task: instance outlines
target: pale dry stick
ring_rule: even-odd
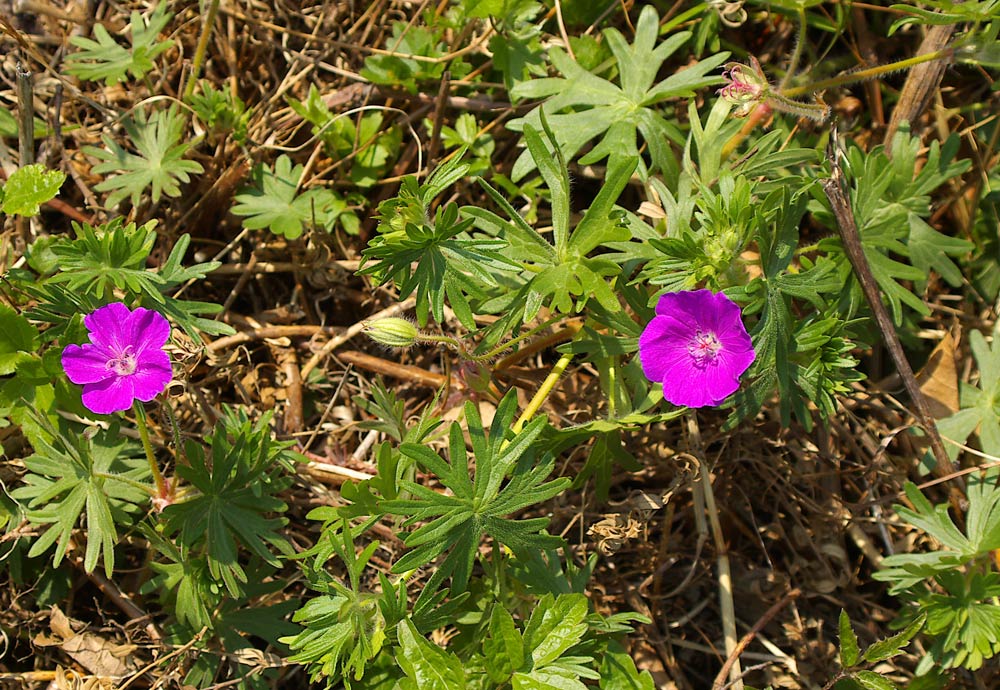
[[[342,361],[367,371],[398,379],[401,379],[436,390],[444,388],[448,383],[450,377],[435,372],[431,372],[416,366],[406,365],[380,358],[357,351],[346,351],[338,354],[338,358]]]
[[[251,274],[256,275],[302,271],[309,268],[301,263],[293,262],[265,262],[247,263],[223,264],[209,274],[213,276]],[[360,266],[360,260],[326,260],[323,265],[333,264],[346,271],[351,272],[357,271]]]
[[[694,484],[695,488],[701,489],[716,552],[716,560],[721,620],[726,655],[733,660],[728,669],[732,687],[736,690],[743,690],[742,671],[739,659],[735,610],[732,587],[732,580],[728,549],[720,523],[712,485],[712,480],[703,451],[700,432],[695,413],[691,411],[687,417],[688,432],[693,451],[699,462],[699,473],[701,481]]]
[[[936,462],[934,471],[936,475],[953,474],[955,469],[945,449],[933,417],[900,342],[892,321],[881,298],[881,292],[865,256],[851,205],[843,186],[845,180],[840,164],[838,145],[838,133],[836,123],[832,129],[827,154],[831,169],[831,177],[820,182],[831,205],[843,246],[887,348],[914,406],[915,417],[927,435]],[[957,487],[963,487],[960,481]]]
[[[560,0],[554,0],[554,6],[556,14],[557,24],[567,52],[571,59],[576,61],[575,55],[573,50],[567,33],[562,14],[562,9]]]
[[[272,338],[304,336],[312,336],[322,333],[333,335],[341,329],[334,327],[311,325],[284,325],[282,326],[265,326],[223,337],[211,342],[205,346],[206,352],[218,352],[234,346],[257,340]]]
[[[187,643],[164,656],[156,659],[145,666],[134,674],[121,685],[117,687],[117,690],[126,690],[130,686],[138,679],[154,668],[173,658],[182,654],[189,650],[198,643],[208,630],[206,625]]]
[[[914,67],[908,74],[883,139],[886,153],[891,156],[892,142],[899,127],[903,121],[913,122],[923,111],[937,91],[948,65],[945,60],[937,60]],[[934,25],[929,28],[917,52],[917,56],[938,51],[946,47],[954,31],[955,25]]]
[[[395,316],[413,307],[416,303],[416,299],[412,297],[386,308],[366,319],[356,323],[350,327],[340,335],[333,338],[329,341],[317,352],[308,361],[302,368],[301,378],[306,381],[309,375],[321,362],[327,356],[339,347],[364,331],[369,321]]]
[[[251,230],[244,228],[212,258],[212,261],[217,261],[223,256],[233,249],[239,242],[243,240]],[[195,283],[198,279],[193,278],[183,285],[174,293],[173,297],[177,298],[188,288]]]
[[[311,446],[340,396],[341,391],[349,377],[353,371],[353,365],[348,365],[347,370],[343,373],[335,391],[331,396],[320,418],[305,443],[300,445],[303,452],[307,452]]]
[[[300,38],[319,41],[338,48],[361,51],[376,55],[389,56],[433,64],[448,63],[456,58],[474,51],[490,36],[491,30],[485,31],[482,36],[474,40],[467,46],[442,56],[434,57],[400,53],[389,50],[342,41],[320,35],[316,36],[275,24],[271,22],[246,15],[230,7],[223,6],[219,9],[224,13],[244,22],[277,32]]]
[[[368,454],[368,453],[378,438],[381,432],[376,429],[371,429],[366,435],[359,445],[351,455],[351,460],[358,462],[363,462]]]
[[[726,687],[734,684],[731,680],[728,684],[726,680],[727,674],[731,678],[730,670],[737,664],[740,656],[749,644],[770,620],[786,606],[791,601],[801,595],[801,589],[795,588],[786,593],[782,598],[770,607],[741,639],[729,656],[714,680],[712,690],[721,690]]]

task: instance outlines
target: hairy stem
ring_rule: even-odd
[[[168,490],[167,485],[156,461],[152,447],[150,442],[149,433],[144,410],[139,402],[135,400],[133,407],[140,436],[147,458],[157,491],[157,498],[166,499],[168,496]]]
[[[193,93],[196,84],[204,61],[207,48],[207,44],[213,28],[221,0],[211,0],[199,38],[192,61],[192,67],[190,75],[184,91],[183,99],[187,101]]]
[[[786,98],[790,98],[820,91],[826,89],[879,77],[895,71],[908,69],[919,64],[952,57],[953,51],[950,47],[899,61],[844,74],[797,87],[781,90],[779,95]]]

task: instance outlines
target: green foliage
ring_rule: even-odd
[[[943,437],[964,444],[972,433],[976,431],[982,451],[993,456],[1000,455],[1000,377],[1000,343],[995,339],[989,345],[980,331],[974,330],[969,333],[968,340],[979,371],[978,388],[962,382],[960,400],[962,409],[953,415],[939,422],[939,431]],[[949,444],[947,449],[953,460],[958,455],[959,447]]]
[[[923,219],[931,213],[929,193],[968,169],[969,160],[954,161],[959,143],[957,136],[950,137],[943,147],[936,141],[932,142],[925,163],[918,169],[919,140],[901,128],[893,142],[893,155],[891,160],[880,146],[867,155],[857,148],[849,150],[847,167],[852,177],[852,205],[863,249],[873,274],[889,305],[896,325],[902,325],[904,304],[923,316],[929,313],[928,306],[901,281],[912,281],[918,285],[926,285],[929,270],[933,269],[953,285],[961,284],[961,273],[949,256],[962,255],[971,249],[971,243],[946,236],[930,227]],[[855,296],[861,291],[857,282],[849,279],[852,269],[837,237],[821,241],[821,247],[832,255],[837,263],[839,278]],[[908,264],[895,257],[910,259]],[[855,304],[859,301],[856,296],[851,298]]]
[[[208,128],[210,139],[219,139],[231,136],[236,143],[242,145],[246,143],[248,122],[251,114],[238,94],[232,92],[229,83],[217,90],[208,80],[202,80],[199,84],[202,92],[194,94],[190,97],[190,104],[196,116]]]
[[[677,125],[663,117],[658,106],[668,99],[693,95],[696,90],[718,82],[718,76],[705,76],[720,65],[728,55],[723,53],[686,67],[659,82],[654,82],[663,63],[691,38],[690,32],[680,32],[658,44],[658,16],[652,5],[645,5],[636,24],[635,42],[630,46],[616,29],[606,29],[603,34],[616,60],[618,84],[589,72],[556,47],[550,50],[549,58],[563,76],[539,79],[519,84],[512,89],[513,98],[548,99],[524,118],[510,123],[518,132],[527,126],[540,127],[542,107],[556,135],[559,149],[565,158],[572,159],[588,141],[600,137],[600,142],[579,161],[590,165],[608,157],[608,167],[615,170],[639,155],[639,134],[652,159],[649,168],[640,158],[639,173],[644,178],[652,171],[661,171],[670,179],[676,179],[679,168],[669,143],[683,144],[683,137]],[[540,164],[537,154],[524,152],[515,165],[512,177],[516,182]]]
[[[535,160],[551,196],[552,214],[552,244],[534,228],[492,186],[480,181],[488,195],[505,212],[505,218],[487,209],[472,207],[463,208],[463,212],[474,218],[476,226],[489,234],[505,240],[507,247],[504,254],[524,268],[518,279],[502,293],[478,306],[481,312],[503,314],[490,329],[485,342],[492,344],[500,337],[534,318],[544,305],[559,313],[579,313],[593,300],[602,308],[613,313],[621,309],[618,299],[608,280],[621,273],[621,265],[605,256],[592,256],[598,248],[628,239],[630,234],[625,213],[614,206],[636,167],[636,158],[626,159],[610,169],[603,185],[582,217],[571,228],[569,171],[558,150],[554,156],[549,151],[540,132],[526,124],[524,133],[529,152]],[[554,135],[546,128],[545,135],[550,145],[554,145]],[[542,125],[547,128],[547,122],[543,116]]]
[[[70,36],[70,42],[81,50],[68,56],[66,60],[66,72],[87,81],[104,80],[108,86],[125,81],[129,73],[139,80],[154,68],[153,60],[173,46],[173,40],[158,41],[158,37],[173,16],[167,9],[167,4],[160,4],[148,15],[144,16],[135,11],[131,13],[129,27],[131,50],[119,45],[101,23],[94,23],[93,32],[97,41],[79,36]]]
[[[462,592],[468,583],[482,536],[487,534],[508,547],[541,548],[558,544],[560,540],[543,532],[549,518],[511,519],[506,516],[551,498],[567,487],[569,479],[545,480],[553,469],[554,459],[550,456],[537,457],[533,444],[545,425],[544,417],[535,420],[508,442],[505,435],[516,415],[516,396],[508,394],[501,403],[487,435],[476,407],[467,402],[465,409],[475,462],[474,474],[466,459],[465,442],[461,426],[453,423],[449,436],[450,464],[429,448],[414,444],[402,444],[400,452],[434,474],[451,493],[443,494],[412,482],[401,482],[414,498],[384,501],[381,506],[385,512],[408,517],[404,526],[427,521],[403,540],[410,550],[393,565],[393,572],[402,572],[425,565],[444,555],[421,595],[422,600],[432,594],[445,579],[451,577],[453,591]]]
[[[265,515],[283,513],[288,506],[274,495],[290,484],[284,472],[288,470],[292,459],[286,449],[292,444],[275,442],[268,425],[271,415],[265,415],[252,424],[244,413],[228,410],[209,439],[210,457],[199,443],[186,443],[185,453],[188,463],[177,467],[177,475],[190,485],[191,494],[164,509],[163,514],[167,535],[175,535],[181,548],[189,549],[203,544],[208,571],[214,581],[223,583],[233,596],[240,596],[242,584],[248,583],[246,572],[239,562],[240,546],[271,565],[277,566],[281,562],[270,549],[289,555],[291,548],[286,539],[276,531],[288,520]]]
[[[845,611],[841,610],[839,618],[839,660],[843,669],[836,678],[838,688],[843,687],[862,688],[868,690],[896,690],[897,686],[880,673],[860,667],[883,662],[901,654],[903,650],[924,626],[925,617],[921,616],[906,626],[904,630],[888,638],[876,641],[861,652],[859,648],[858,638],[854,632],[849,617]]]
[[[975,671],[988,659],[1000,652],[1000,609],[995,600],[1000,593],[1000,575],[982,570],[1000,544],[1000,488],[995,468],[982,475],[970,475],[967,491],[968,506],[964,532],[949,515],[947,505],[934,505],[911,483],[906,484],[906,494],[914,509],[894,506],[899,516],[937,541],[942,547],[929,553],[896,554],[883,560],[883,569],[874,574],[875,579],[891,583],[890,592],[902,597],[909,605],[903,620],[927,618],[926,632],[934,640],[917,673],[925,673],[935,667],[964,667]]]
[[[363,677],[366,667],[379,652],[386,641],[386,621],[377,595],[360,591],[361,575],[379,544],[373,540],[360,553],[356,553],[350,527],[345,523],[339,534],[334,535],[330,543],[348,571],[349,587],[334,580],[325,583],[328,594],[312,599],[294,614],[293,621],[304,625],[305,630],[282,639],[295,652],[289,661],[311,665],[312,682],[323,676],[335,678],[342,673],[359,680]],[[383,594],[392,595],[395,591],[383,575]]]
[[[82,516],[85,529],[84,569],[91,573],[101,559],[106,577],[113,577],[115,558],[114,549],[118,541],[118,528],[133,525],[140,503],[149,498],[152,488],[146,484],[149,478],[149,467],[138,446],[119,435],[117,424],[108,429],[81,436],[72,431],[61,431],[48,427],[49,440],[39,437],[34,439],[35,453],[23,461],[28,472],[23,479],[24,485],[13,490],[12,497],[26,503],[28,521],[45,529],[28,552],[29,557],[44,553],[54,546],[53,565],[58,566],[69,549],[70,539]]]
[[[289,98],[289,105],[298,115],[313,125],[312,133],[323,141],[325,151],[331,158],[349,166],[351,182],[361,188],[367,188],[376,184],[389,170],[399,151],[402,139],[402,130],[394,125],[383,129],[383,114],[377,106],[366,108],[376,112],[365,112],[357,116],[357,123],[347,114],[335,114],[329,109],[316,86],[311,86],[305,102]]]
[[[469,166],[456,156],[439,168],[421,185],[413,175],[404,178],[398,195],[380,204],[378,234],[363,252],[364,262],[374,264],[362,267],[361,274],[372,275],[380,284],[393,279],[403,298],[415,292],[418,323],[426,325],[429,313],[440,323],[444,320],[445,296],[463,325],[470,329],[475,327],[469,296],[483,300],[488,296],[487,289],[499,285],[490,271],[513,271],[519,266],[500,252],[507,245],[503,240],[468,235],[474,219],[462,217],[456,204],[452,202],[439,207],[432,214],[431,205],[435,198],[467,173]]]
[[[236,204],[230,211],[235,215],[244,217],[243,226],[249,229],[267,228],[275,234],[291,239],[301,236],[305,225],[320,227],[330,233],[338,219],[345,227],[356,232],[357,220],[352,213],[346,212],[347,204],[331,190],[320,188],[311,189],[299,194],[298,189],[304,168],[301,164],[293,166],[290,158],[282,153],[276,161],[273,169],[261,164],[255,165],[251,175],[251,185],[242,189],[235,197]]]
[[[49,172],[43,165],[36,164],[17,168],[0,190],[0,210],[9,215],[33,216],[38,214],[40,205],[54,198],[65,180],[66,176],[63,172],[55,170]]]
[[[106,202],[112,208],[128,197],[133,206],[138,206],[143,195],[151,188],[151,199],[154,204],[159,202],[163,194],[169,197],[178,197],[181,193],[180,185],[189,181],[191,173],[199,174],[205,171],[199,162],[183,159],[193,142],[183,141],[187,127],[187,122],[174,105],[169,109],[156,111],[148,119],[143,109],[123,119],[122,124],[137,153],[132,153],[108,136],[102,136],[106,149],[84,147],[84,152],[103,161],[93,167],[93,172],[100,174],[117,173],[94,186],[97,191],[111,191]]]
[[[138,227],[133,223],[124,225],[120,217],[102,226],[93,227],[88,224],[74,224],[77,239],[61,238],[48,247],[56,258],[61,271],[47,279],[42,290],[48,303],[57,297],[49,288],[60,289],[63,283],[71,293],[93,296],[88,308],[82,309],[77,301],[68,302],[61,311],[66,318],[79,311],[88,312],[113,298],[113,290],[124,291],[130,299],[151,301],[157,309],[170,317],[194,338],[200,338],[199,332],[211,334],[229,334],[234,332],[229,325],[198,315],[215,313],[221,310],[221,305],[177,299],[166,294],[171,289],[189,280],[201,278],[219,266],[219,262],[208,262],[183,268],[181,262],[191,241],[189,235],[183,235],[177,240],[165,262],[155,271],[146,267],[146,261],[156,242],[155,220]]]
[[[393,23],[391,37],[387,38],[387,48],[394,54],[388,55],[383,54],[371,55],[365,59],[365,64],[361,71],[361,76],[373,83],[405,89],[411,93],[416,93],[421,83],[438,83],[449,64],[446,60],[437,60],[446,54],[447,48],[433,28],[410,25],[406,22],[398,21]],[[456,62],[451,64],[452,78],[459,78],[469,71]],[[430,60],[420,60],[410,56],[433,58]]]

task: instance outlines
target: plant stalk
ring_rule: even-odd
[[[142,444],[144,448],[157,491],[157,498],[164,499],[168,499],[168,487],[156,461],[151,444],[144,410],[139,402],[135,400],[133,407]]]
[[[520,432],[527,421],[533,417],[544,402],[573,358],[573,354],[564,354],[553,367],[553,368],[527,406],[513,426],[513,430],[515,434]]]
[[[895,71],[908,69],[917,65],[936,60],[949,58],[953,55],[953,51],[950,47],[905,59],[900,61],[877,66],[845,74],[793,88],[781,90],[778,95],[787,98],[791,98],[843,85],[878,77]]]
[[[201,71],[207,49],[207,44],[213,29],[221,0],[211,0],[209,6],[192,61],[192,67],[190,75],[184,91],[183,99],[186,103],[192,95]]]

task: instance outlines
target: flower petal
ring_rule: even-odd
[[[159,349],[143,350],[137,358],[136,371],[128,378],[132,381],[134,397],[144,402],[148,402],[164,390],[171,380],[172,372],[169,356],[163,351]]]
[[[663,395],[667,401],[677,406],[684,406],[694,408],[717,404],[716,400],[704,384],[704,369],[695,367],[693,357],[686,360],[679,360],[669,369],[665,373],[663,381]]]
[[[140,352],[146,349],[158,349],[164,346],[170,336],[170,326],[166,318],[158,312],[140,307],[134,310],[129,317],[125,332],[128,338],[128,342],[123,344],[132,345],[136,352]]]
[[[84,323],[89,332],[91,342],[96,345],[119,352],[130,343],[127,335],[126,324],[131,313],[127,306],[119,302],[106,305],[96,310],[84,318]]]
[[[133,384],[128,376],[114,376],[103,381],[87,384],[83,388],[82,402],[90,410],[98,414],[108,414],[128,409],[132,404],[134,399]]]
[[[115,375],[106,367],[110,356],[106,351],[92,344],[77,345],[72,343],[64,349],[61,358],[62,365],[69,380],[76,384],[89,384],[104,380]]]
[[[640,336],[639,343],[640,362],[647,378],[654,381],[664,381],[664,371],[678,359],[690,358],[686,345],[693,335],[691,328],[679,322],[671,316],[658,316],[653,318]]]

